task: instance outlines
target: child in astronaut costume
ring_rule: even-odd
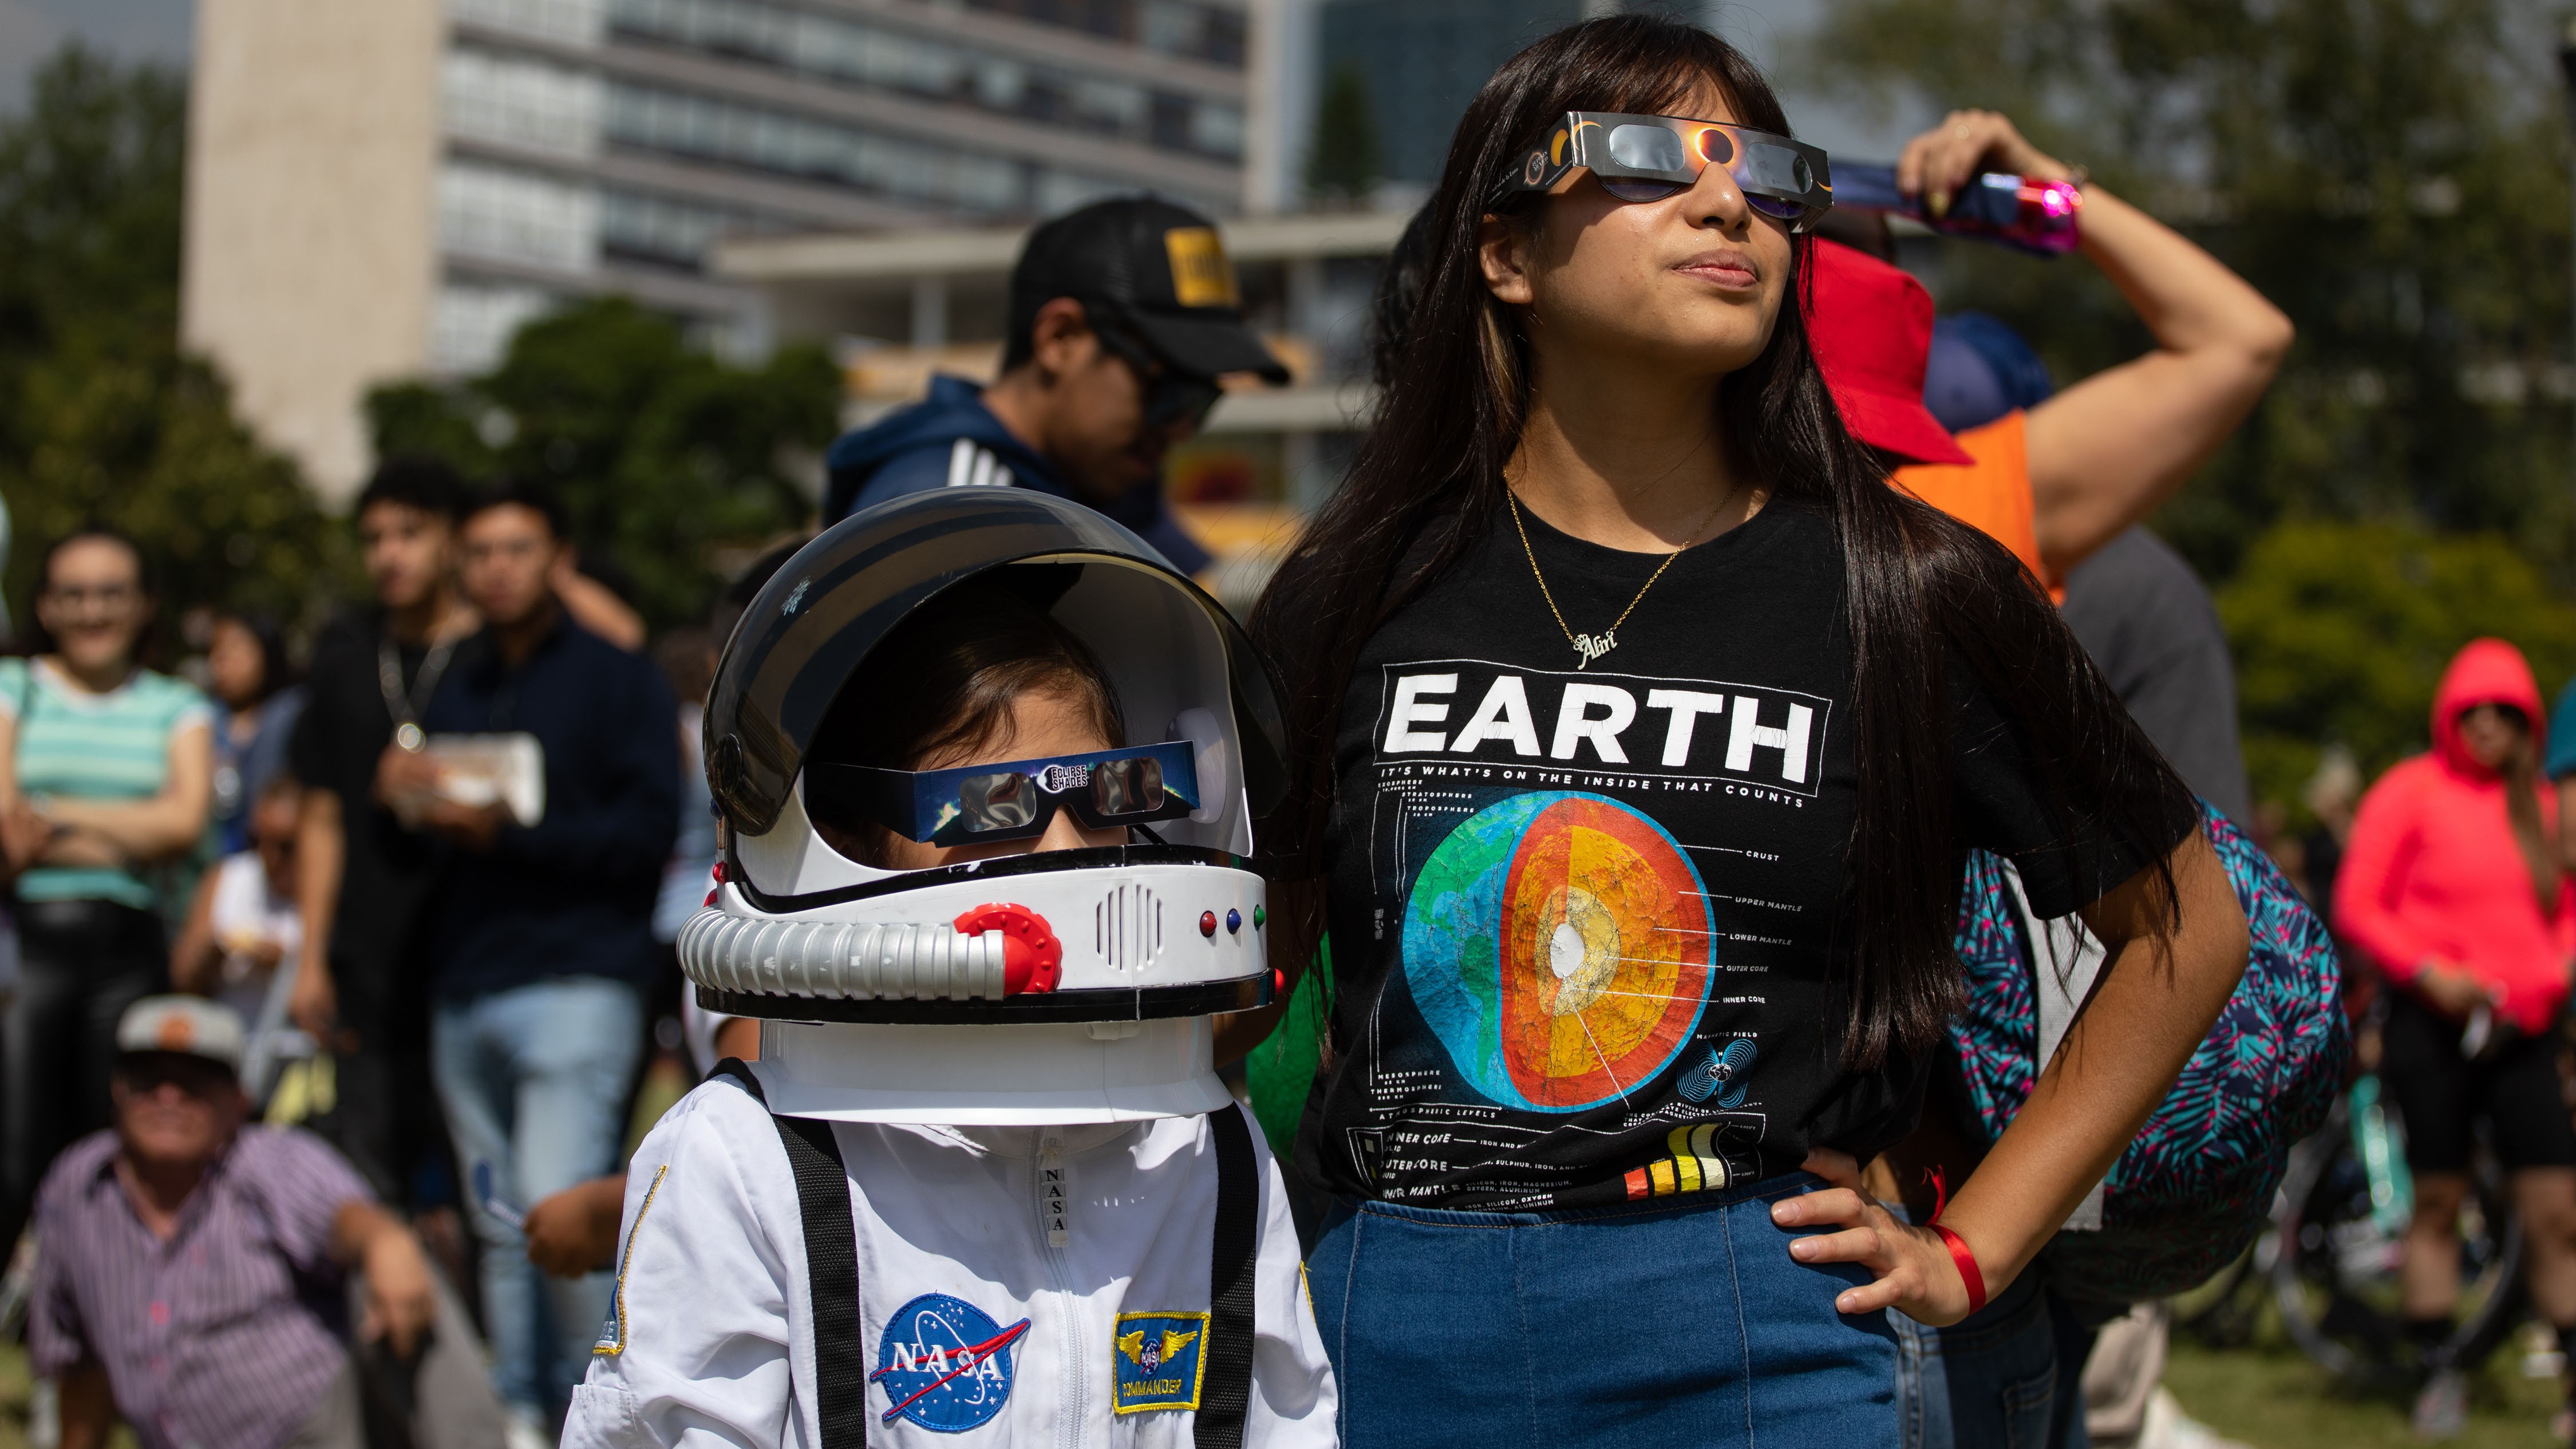
[[[614,1303],[562,1437],[571,1446],[984,1444],[998,1446],[1331,1445],[1337,1395],[1309,1304],[1279,1168],[1211,1070],[1211,1017],[1271,999],[1261,879],[1246,869],[1250,815],[1276,792],[1284,741],[1268,677],[1229,618],[1133,535],[1081,507],[1024,489],[920,493],[855,515],[809,544],[763,589],[729,642],[707,709],[710,783],[731,834],[714,896],[680,936],[681,961],[706,1008],[763,1018],[759,1063],[729,1063],[661,1119],[630,1162]]]

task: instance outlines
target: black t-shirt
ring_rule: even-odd
[[[386,636],[381,613],[351,613],[336,618],[317,639],[308,676],[309,701],[290,744],[289,765],[302,784],[333,791],[341,801],[347,855],[331,945],[343,1016],[366,1031],[368,1019],[397,1000],[422,995],[417,985],[420,917],[434,881],[437,854],[433,843],[405,829],[373,799],[373,784],[379,758],[391,739],[395,721],[383,695],[379,649]],[[397,666],[402,690],[423,701],[432,690],[420,687],[419,675],[427,651],[417,645],[397,645]]]
[[[1676,558],[1617,631],[1616,648],[1587,663],[1565,636],[1609,627],[1663,557],[1602,549],[1527,519],[1529,542],[1565,619],[1553,617],[1507,517],[1371,639],[1358,660],[1343,710],[1328,868],[1335,1049],[1310,1105],[1300,1155],[1333,1191],[1434,1206],[1503,1211],[1587,1207],[1717,1188],[1795,1170],[1814,1144],[1870,1156],[1911,1129],[1929,1064],[1901,1056],[1866,1074],[1839,1066],[1837,970],[1855,792],[1852,664],[1841,604],[1841,546],[1827,518],[1778,501],[1741,526]],[[2043,914],[2070,911],[2135,870],[2041,798],[2015,731],[1954,659],[1948,677],[1959,850],[1981,845],[2016,859]]]

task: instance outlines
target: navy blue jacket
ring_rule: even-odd
[[[826,527],[862,508],[907,494],[948,486],[1020,486],[1083,502],[1052,462],[1017,439],[981,401],[982,387],[961,378],[934,375],[927,398],[837,439],[826,455],[828,479],[822,518]],[[1170,517],[1159,480],[1150,480],[1101,512],[1140,535],[1184,573],[1195,575],[1206,567],[1211,557]]]
[[[463,1001],[553,977],[596,976],[643,983],[656,962],[649,917],[677,829],[680,766],[676,700],[654,665],[585,631],[567,618],[516,669],[507,666],[486,632],[462,644],[421,720],[430,734],[524,732],[535,734],[544,756],[545,801],[542,819],[533,827],[504,824],[490,853],[453,850],[429,910],[433,992],[442,1000]]]

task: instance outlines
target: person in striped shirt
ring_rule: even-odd
[[[15,877],[22,975],[0,1046],[0,1242],[15,1242],[39,1175],[66,1144],[106,1124],[117,1020],[127,1005],[163,987],[168,956],[155,869],[190,851],[206,832],[211,788],[211,710],[191,685],[140,666],[155,606],[142,550],[125,536],[93,526],[59,539],[44,555],[31,657],[0,660],[0,846]]]

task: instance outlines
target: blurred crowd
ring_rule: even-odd
[[[642,618],[578,563],[557,501],[521,483],[472,483],[437,461],[397,458],[375,472],[351,512],[373,594],[329,620],[300,668],[279,620],[159,598],[143,545],[104,527],[49,541],[22,651],[0,662],[0,843],[13,901],[8,963],[14,975],[0,1065],[0,1242],[35,1227],[7,1299],[26,1314],[38,1371],[59,1380],[62,1443],[98,1442],[111,1418],[167,1414],[155,1438],[198,1443],[273,1441],[322,1392],[208,1395],[151,1342],[210,1330],[228,1286],[212,1278],[153,1291],[132,1339],[79,1313],[85,1192],[144,1167],[161,1169],[173,1213],[240,1191],[264,1250],[287,1249],[289,1276],[333,1256],[388,1299],[353,1309],[372,1328],[476,1340],[461,1310],[442,1320],[434,1276],[482,1321],[496,1362],[488,1423],[452,1412],[469,1374],[446,1381],[438,1442],[533,1442],[586,1366],[608,1286],[584,1240],[553,1279],[531,1266],[525,1220],[565,1190],[618,1172],[648,1070],[693,1080],[719,1052],[757,1049],[684,1008],[670,939],[705,894],[716,845],[695,739],[718,628],[683,627],[648,645]],[[282,1354],[280,1371],[346,1377],[375,1443],[396,1442],[407,1390],[368,1386],[361,1353]],[[176,1220],[162,1236],[198,1264],[214,1244]]]
[[[705,897],[717,847],[696,737],[717,648],[793,540],[735,578],[707,623],[658,638],[578,552],[556,499],[524,482],[469,480],[431,459],[390,458],[350,510],[372,592],[318,630],[300,673],[279,621],[159,598],[139,542],[96,528],[49,541],[23,656],[0,660],[0,842],[15,890],[16,983],[0,1057],[0,1241],[36,1223],[33,1279],[21,1286],[39,1373],[61,1382],[62,1443],[95,1444],[113,1415],[153,1425],[155,1443],[280,1442],[336,1412],[374,1444],[400,1443],[435,1356],[369,1354],[366,1345],[442,1335],[444,1281],[490,1342],[489,1412],[458,1410],[450,1373],[422,1442],[547,1442],[607,1309],[623,1153],[640,1087],[655,1070],[683,1087],[720,1057],[756,1055],[752,1023],[705,1017],[683,991],[670,942]],[[2182,237],[2104,193],[2088,204],[2085,252],[2136,300],[2158,343],[2145,358],[2056,390],[2030,346],[1991,318],[1935,318],[1930,293],[1899,268],[1884,219],[1833,226],[1815,248],[1811,344],[1853,431],[1904,488],[1992,534],[2046,584],[2121,697],[2194,789],[2240,823],[2250,818],[2224,633],[2189,566],[2137,524],[2203,461],[2267,383],[2288,335],[2276,309]],[[1102,202],[1037,232],[1014,277],[1013,345],[990,388],[942,378],[928,400],[836,445],[823,520],[904,492],[985,481],[1067,494],[1124,521],[1176,559],[1204,561],[1161,502],[1160,458],[1208,416],[1216,375],[1277,369],[1241,327],[1154,330],[1154,298],[1121,296],[1075,262],[1114,252],[1160,259],[1164,231],[1209,223],[1159,200]],[[141,1259],[192,1240],[186,1217],[239,1192],[245,1224],[301,1224],[246,1237],[282,1282],[338,1264],[355,1287],[328,1315],[346,1348],[281,1355],[311,1382],[251,1399],[208,1390],[263,1365],[274,1343],[231,1356],[204,1329],[226,1306],[181,1284],[138,1299],[110,1280],[136,1256],[80,1236],[85,1194],[110,1177],[174,1214]],[[2064,175],[2001,116],[1965,112],[1908,153],[1924,176],[1979,167]],[[1428,240],[1418,223],[1391,259],[1373,320],[1382,339],[1400,335],[1424,276]],[[2134,1436],[2154,1375],[2106,1390],[2121,1406],[2096,1436]],[[77,1303],[143,1303],[134,1324],[84,1322]]]
[[[284,621],[160,596],[143,542],[94,526],[46,542],[20,649],[0,661],[0,869],[9,889],[0,1052],[0,1243],[17,1243],[0,1313],[23,1316],[36,1372],[57,1386],[57,1442],[96,1446],[121,1416],[157,1444],[547,1444],[610,1303],[624,1153],[650,1082],[676,1093],[724,1057],[757,1055],[753,1023],[703,1014],[681,980],[671,942],[705,898],[719,848],[698,733],[718,648],[798,540],[784,540],[728,585],[708,620],[657,637],[571,538],[561,504],[543,488],[406,456],[382,463],[350,510],[370,588],[297,648]],[[2151,741],[2212,808],[2254,832],[2392,989],[2370,1019],[2365,1062],[2404,1061],[2391,1079],[2418,1131],[2404,1316],[2436,1368],[2460,1296],[2455,1244],[2472,1118],[2488,1121],[2530,1239],[2534,1298],[2576,1351],[2576,1146],[2555,1048],[2576,924],[2556,777],[2576,812],[2576,718],[2551,737],[2538,685],[2511,646],[2485,640],[2455,662],[2431,721],[2435,750],[2374,785],[2333,752],[2311,787],[2305,835],[2248,799],[2225,631],[2191,568],[2139,524],[2205,461],[2266,387],[2290,337],[2281,314],[2197,246],[2097,188],[2085,203],[2084,252],[2133,302],[2155,348],[2058,391],[2030,347],[1991,318],[1935,316],[1930,293],[1899,267],[1885,221],[1831,218],[1813,252],[1808,337],[1852,433],[1906,490],[1988,533],[2022,560]],[[984,481],[1064,493],[1126,520],[1176,560],[1195,555],[1155,484],[1164,450],[1205,420],[1220,376],[1262,371],[1268,356],[1203,356],[1126,322],[1063,258],[1135,239],[1208,223],[1160,202],[1115,201],[1040,230],[1015,282],[1012,347],[993,386],[941,378],[928,401],[836,446],[823,521],[899,493]],[[2149,1305],[2091,1338],[2081,1394],[2103,1443],[2138,1442],[2162,1365],[2162,1311]],[[1980,170],[2069,177],[2000,115],[1959,112],[1907,150],[1907,183],[1952,190]],[[1391,258],[1374,322],[1397,337],[1428,266],[1420,224]],[[1992,1374],[1971,1336],[1923,1330],[1962,1404]],[[2435,1373],[2418,1427],[2457,1432],[2461,1386]]]

